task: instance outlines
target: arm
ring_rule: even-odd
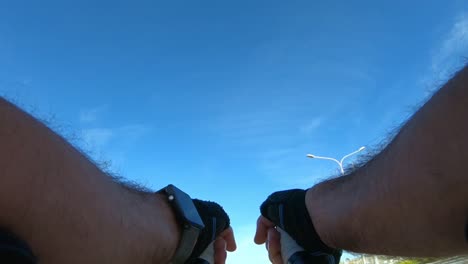
[[[34,119],[11,104],[0,98],[0,212],[0,226],[10,229],[29,244],[34,252],[42,263],[167,263],[175,251],[178,241],[179,231],[171,209],[161,196],[133,190],[115,182],[63,139]]]
[[[411,256],[441,256],[468,253],[468,244],[466,230],[468,222],[468,177],[467,173],[468,159],[468,67],[465,67],[423,106],[401,130],[395,138],[384,150],[365,165],[351,174],[324,182],[310,189],[306,196],[306,205],[318,234],[327,245],[352,251],[366,253]]]

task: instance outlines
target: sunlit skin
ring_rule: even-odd
[[[276,225],[261,215],[257,220],[257,227],[254,239],[255,244],[265,244],[267,249],[270,261],[274,264],[283,264],[281,253],[280,235],[278,231],[273,227]]]
[[[232,252],[236,250],[237,246],[235,241],[233,229],[230,227],[221,233],[216,240],[214,245],[215,247],[215,264],[225,264],[227,257],[227,251]]]

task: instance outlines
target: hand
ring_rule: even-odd
[[[255,236],[254,241],[258,245],[266,243],[266,247],[268,252],[270,261],[274,264],[284,264],[282,257],[281,251],[280,236],[279,232],[275,228],[275,224],[266,218],[262,216],[260,216],[257,221],[257,227]]]
[[[261,212],[262,216],[257,220],[257,231],[255,237],[255,243],[261,244],[266,242],[270,260],[275,264],[279,264],[286,263],[291,256],[302,248],[306,250],[301,253],[308,259],[313,259],[313,263],[339,263],[341,255],[341,251],[329,247],[323,243],[315,230],[305,204],[305,190],[296,189],[273,193],[261,206]],[[279,228],[285,231],[283,233],[286,239],[281,239],[281,236],[275,228]],[[294,241],[289,239],[291,236]]]
[[[225,264],[227,256],[227,251],[235,251],[236,247],[236,243],[234,237],[233,231],[231,227],[230,227],[224,231],[220,234],[218,236],[215,241],[212,242],[198,258],[203,259],[210,263],[221,264]]]
[[[227,251],[233,251],[236,249],[236,245],[233,230],[230,226],[230,221],[229,217],[220,205],[216,203],[207,201],[202,201],[197,199],[193,199],[194,204],[197,209],[199,214],[202,219],[205,226],[201,233],[190,258],[188,262],[189,264],[197,259],[201,258],[207,261],[211,264],[224,264],[227,257]]]
[[[236,250],[237,246],[235,241],[233,229],[230,227],[224,231],[220,234],[215,242],[215,264],[225,264],[225,263],[227,256],[227,251],[232,252]]]

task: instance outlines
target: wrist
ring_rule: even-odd
[[[155,197],[155,201],[157,213],[156,217],[160,219],[156,224],[158,231],[158,237],[155,237],[154,245],[156,246],[153,249],[155,253],[153,256],[153,263],[169,263],[172,259],[175,253],[179,243],[181,235],[181,227],[177,219],[174,211],[172,207],[169,203],[166,196],[157,192],[154,196]]]
[[[323,242],[331,248],[350,250],[357,250],[362,241],[359,230],[362,230],[361,224],[356,217],[362,209],[362,203],[365,203],[360,196],[361,194],[357,181],[361,176],[355,173],[329,180],[318,184],[309,189],[306,194],[306,206],[317,233]]]
[[[137,209],[136,216],[136,221],[132,229],[137,233],[132,240],[134,251],[133,255],[135,256],[133,263],[143,263],[147,264],[164,263],[170,263],[178,245],[181,233],[179,224],[173,211],[165,196],[159,193],[144,193],[143,201],[137,205],[133,204],[133,207]]]
[[[338,223],[341,217],[337,211],[335,201],[336,197],[330,198],[326,196],[330,195],[324,191],[323,184],[325,183],[321,183],[307,190],[306,195],[306,207],[315,229],[318,235],[324,244],[331,248],[340,249],[342,248],[337,241],[337,233],[339,233]]]

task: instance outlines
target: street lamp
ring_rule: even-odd
[[[307,154],[307,157],[317,159],[330,160],[335,162],[339,165],[341,173],[344,174],[344,170],[343,165],[344,160],[349,157],[360,152],[365,149],[364,145],[357,150],[346,155],[342,157],[340,161],[339,161],[336,159],[328,157],[324,157],[311,154]]]

